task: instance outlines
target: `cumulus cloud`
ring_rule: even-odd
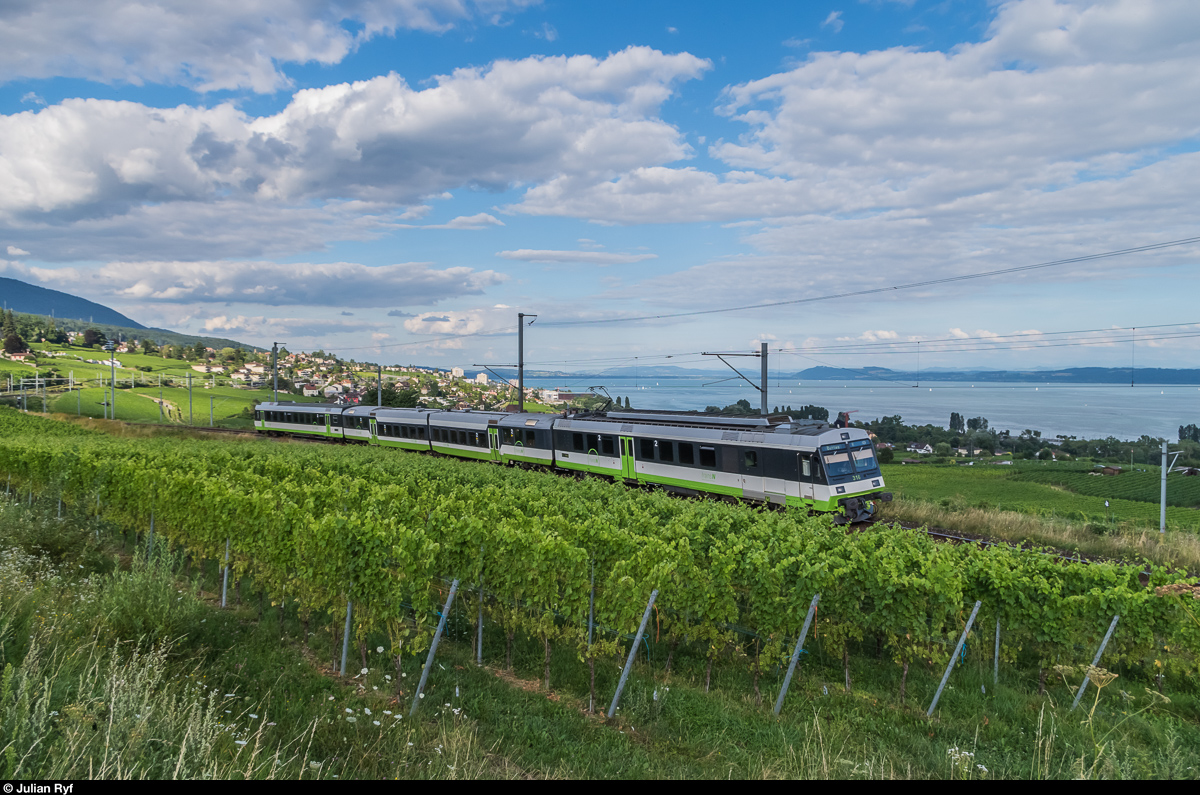
[[[505,14],[536,4],[540,0],[340,0],[336,5],[318,0],[241,0],[235,3],[199,3],[186,0],[15,0],[0,5],[0,80],[64,76],[111,82],[184,84],[202,91],[241,88],[270,93],[289,84],[279,65],[285,63],[337,64],[365,40],[401,30],[443,32],[456,25],[476,21],[493,24],[502,22]]]
[[[709,144],[708,155],[730,167],[724,174],[651,163],[601,182],[566,173],[531,187],[515,211],[539,215],[565,215],[619,224],[750,218],[802,214],[924,213],[936,208],[983,210],[999,194],[1057,192],[1095,181],[1118,183],[1136,170],[1182,156],[1171,148],[1200,136],[1200,106],[1179,99],[1200,93],[1200,18],[1187,2],[1063,2],[1020,0],[999,5],[985,40],[943,52],[896,48],[865,53],[816,52],[790,70],[727,88],[718,111],[745,125],[745,135]],[[1167,179],[1172,191],[1183,180]]]
[[[658,258],[656,254],[626,254],[592,251],[548,250],[519,249],[515,250],[497,252],[497,256],[507,259],[538,263],[566,263],[593,264],[602,266],[618,264],[628,264]]]
[[[479,213],[474,215],[457,217],[444,224],[402,225],[403,228],[424,229],[478,230],[494,226],[504,226],[505,224],[493,216],[487,213]]]
[[[398,75],[301,91],[278,114],[254,119],[228,103],[210,107],[153,108],[130,102],[73,98],[47,108],[0,117],[0,220],[16,228],[35,229],[41,224],[86,223],[120,224],[122,215],[183,202],[239,207],[244,202],[311,213],[314,200],[357,201],[378,212],[388,207],[408,206],[407,215],[425,212],[422,200],[462,186],[499,191],[517,183],[536,184],[567,173],[595,182],[647,164],[664,164],[692,155],[678,130],[654,116],[677,82],[700,76],[709,62],[687,54],[669,55],[644,47],[632,47],[599,60],[590,56],[537,57],[454,71],[424,90],[414,90]],[[483,213],[450,222],[445,228],[476,228],[501,222]]]
[[[28,251],[12,245],[7,245],[7,254],[10,256],[26,256],[31,253]]]
[[[836,33],[841,31],[844,25],[844,20],[841,19],[842,11],[832,11],[821,24],[821,28],[829,28]]]
[[[168,303],[222,302],[259,304],[271,306],[296,305],[353,307],[381,307],[394,305],[398,296],[411,305],[427,305],[458,296],[478,294],[508,278],[502,274],[459,267],[438,270],[423,262],[371,267],[356,263],[279,263],[269,262],[114,262],[95,269],[68,267],[52,269],[0,264],[0,272],[7,272],[36,284],[118,301]]]

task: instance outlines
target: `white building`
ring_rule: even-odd
[[[460,379],[464,377],[464,372],[463,368],[459,367],[454,367],[451,371],[452,377],[456,379]]]
[[[477,384],[486,385],[488,382],[488,375],[485,373],[480,373],[476,376],[475,380]]]

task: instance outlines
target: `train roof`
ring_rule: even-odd
[[[259,410],[277,410],[294,411],[299,410],[324,411],[335,409],[339,412],[346,408],[347,404],[308,402],[278,401],[280,402],[267,402],[259,403],[255,408]]]
[[[697,412],[639,411],[576,413],[567,419],[603,423],[621,423],[625,425],[661,425],[720,430],[733,430],[761,434],[767,433],[782,434],[819,435],[831,427],[828,423],[818,420],[794,420],[785,414],[762,416],[731,416]]]

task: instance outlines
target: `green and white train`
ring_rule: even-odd
[[[545,414],[400,409],[372,406],[281,402],[259,404],[254,415],[258,433],[316,437],[453,456],[502,464],[555,469],[607,477],[631,485],[657,486],[684,495],[708,494],[733,499],[835,513],[846,523],[871,519],[878,501],[889,501],[871,439],[863,429],[832,427],[820,421],[796,421],[784,416],[742,418],[700,414],[639,411]]]

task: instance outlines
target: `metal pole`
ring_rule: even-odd
[[[227,536],[227,541],[225,555],[225,562],[222,589],[221,608],[226,607],[226,599],[229,574],[230,538]]]
[[[940,684],[936,692],[932,702],[927,712],[927,717],[931,716],[939,700],[956,660],[960,653],[965,642],[965,639],[981,606],[981,602],[977,600],[965,628],[959,640],[954,653],[950,659]]]
[[[1168,443],[1164,440],[1162,444],[1162,459],[1160,493],[1160,534],[1165,534],[1166,504],[1166,496],[1168,465]]]
[[[1115,615],[1091,664],[1093,668],[1097,666],[1104,650],[1114,631],[1119,619],[1119,615]],[[1084,679],[1076,694],[1071,710],[1074,710],[1077,706],[1083,693],[1089,682],[1090,676],[1085,674]]]
[[[110,352],[111,386],[111,392],[112,396],[111,401],[112,409],[111,416],[114,421],[115,419],[115,354],[116,350],[115,345]]]
[[[994,686],[998,684],[998,668],[1000,645],[1000,618],[997,616],[996,624],[994,662]]]
[[[192,384],[192,378],[189,372],[188,375],[189,412],[189,426],[193,425],[193,407]]]
[[[348,648],[348,639],[351,626],[351,617],[352,603],[348,598],[347,603],[347,608],[343,641],[343,646],[340,667],[340,675],[344,677]]]
[[[523,343],[524,313],[519,313],[518,336],[518,345],[519,349],[518,364],[518,413],[523,413],[523,373],[524,351]]]
[[[419,683],[413,698],[413,702],[410,712],[410,718],[414,715],[418,705],[432,665],[440,638],[443,631],[460,581],[456,579],[452,583],[451,588],[428,653],[426,662],[423,668]]]
[[[159,387],[160,393],[159,398],[160,418],[161,422],[164,418],[163,398],[162,387],[162,376],[160,372],[159,379]]]
[[[653,590],[629,653],[613,699],[606,716],[611,719],[615,714],[621,694],[631,670],[633,662],[650,616],[651,610],[658,594],[658,589]]]
[[[378,395],[377,404],[382,406],[382,367],[381,363],[378,367],[378,382],[377,387]]]
[[[761,416],[766,417],[768,413],[768,343],[762,342],[760,347],[761,351]]]
[[[811,624],[820,596],[819,592],[813,597],[803,625],[802,630],[796,645],[780,692],[774,707],[774,714],[779,715],[792,679],[806,636]]]
[[[277,365],[278,359],[278,347],[279,343],[273,343],[272,354],[273,384],[274,397],[273,402],[278,403],[278,369]]]

